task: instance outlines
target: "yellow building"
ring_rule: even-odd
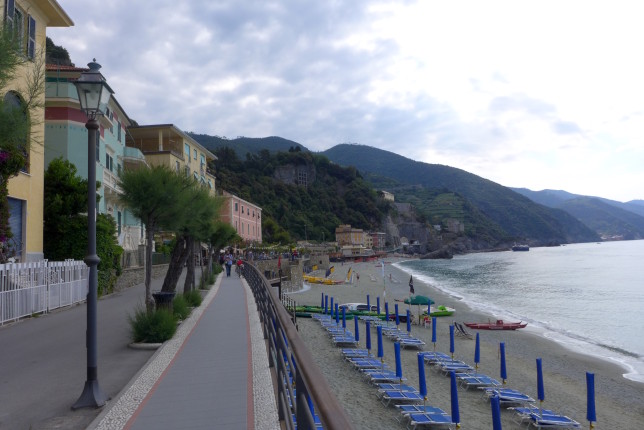
[[[164,165],[179,172],[184,172],[210,188],[210,193],[215,196],[215,176],[208,170],[207,162],[217,159],[214,155],[195,140],[172,124],[163,124],[159,125],[135,126],[128,127],[126,135],[126,146],[139,149],[144,155],[148,165]]]
[[[44,112],[43,108],[29,111],[32,127],[29,137],[30,150],[27,165],[18,175],[9,181],[8,188],[10,215],[9,221],[13,236],[13,244],[16,248],[16,261],[35,261],[43,258],[43,215],[44,175]],[[45,62],[43,57],[45,53],[47,27],[69,27],[73,25],[72,20],[55,0],[0,0],[3,5],[3,26],[9,25],[19,37],[20,49],[29,60],[25,66],[20,67],[15,76],[5,88],[0,88],[0,94],[6,102],[21,104],[24,100],[24,93],[28,77],[35,67],[43,67],[40,74],[44,77]],[[44,93],[42,99],[40,105],[44,105]]]
[[[335,231],[336,240],[337,244],[341,247],[346,245],[353,246],[364,246],[365,243],[364,238],[365,237],[364,232],[362,229],[353,228],[349,225],[339,225]]]

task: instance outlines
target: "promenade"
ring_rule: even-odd
[[[178,329],[176,335],[157,350],[133,349],[126,346],[130,341],[128,318],[143,303],[144,287],[139,285],[101,299],[98,308],[99,383],[103,391],[111,398],[103,408],[71,411],[70,407],[81,393],[86,376],[85,329],[86,305],[81,305],[0,328],[0,342],[3,346],[0,356],[0,428],[44,430],[55,429],[111,429],[242,428],[275,429],[279,427],[265,347],[253,297],[245,282],[233,274],[229,279],[223,273],[204,297],[204,301]],[[153,290],[160,289],[160,279],[153,282]]]

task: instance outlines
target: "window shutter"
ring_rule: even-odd
[[[29,59],[34,59],[35,55],[36,35],[36,21],[32,16],[28,15],[28,37],[27,54]]]
[[[5,19],[8,29],[12,29],[13,27],[13,21],[15,10],[15,0],[6,0],[5,3]]]

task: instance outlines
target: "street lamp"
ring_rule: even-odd
[[[88,131],[88,239],[87,255],[84,260],[89,267],[87,303],[87,322],[86,337],[87,359],[87,378],[82,394],[72,407],[74,409],[89,407],[102,407],[106,402],[107,398],[99,387],[97,367],[97,266],[100,260],[96,252],[96,148],[99,136],[99,123],[97,118],[105,113],[108,101],[113,92],[99,71],[101,67],[95,60],[88,64],[89,70],[82,72],[79,79],[75,82],[81,109],[87,116],[86,127]]]

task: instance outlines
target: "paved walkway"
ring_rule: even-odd
[[[81,394],[86,376],[86,351],[85,346],[86,304],[77,305],[35,318],[29,318],[0,327],[0,429],[25,430],[53,430],[169,428],[236,428],[279,429],[274,394],[265,347],[255,303],[249,287],[233,273],[229,279],[221,274],[200,305],[179,327],[175,336],[156,351],[129,349],[130,331],[128,318],[138,306],[143,306],[144,288],[141,284],[100,299],[98,305],[98,364],[100,387],[111,400],[101,409],[70,409]],[[163,278],[153,280],[152,289],[159,290]],[[161,415],[166,419],[162,424],[147,424]],[[178,289],[182,289],[185,272],[178,284]]]
[[[88,428],[99,430],[126,429],[130,430],[159,429],[279,429],[279,424],[266,352],[254,301],[248,286],[233,273],[230,277],[221,275],[200,306],[180,327],[174,338],[163,346],[117,398],[113,400]]]

